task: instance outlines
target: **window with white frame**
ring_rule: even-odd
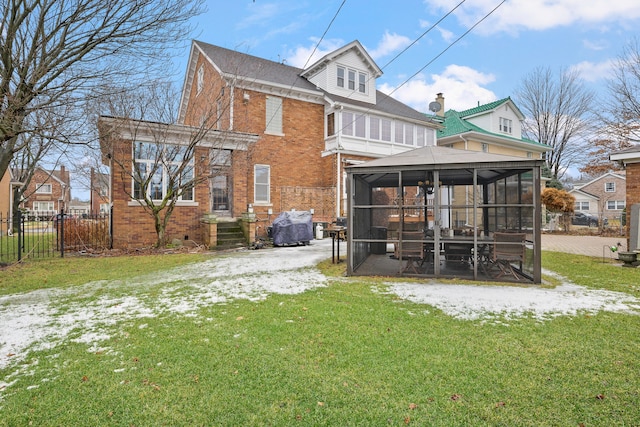
[[[193,157],[189,158],[188,148],[184,146],[143,142],[133,142],[133,149],[134,167],[133,174],[133,198],[139,200],[147,197],[153,200],[162,200],[173,191],[177,193],[176,200],[181,201],[194,201],[193,187],[194,175]]]
[[[362,138],[366,138],[366,116],[362,114],[355,114],[355,132],[354,136]]]
[[[353,136],[354,130],[353,132],[354,126],[354,114],[350,112],[345,111],[343,112],[342,113],[342,134],[345,135],[349,136]]]
[[[265,133],[280,135],[283,133],[282,128],[282,117],[283,113],[282,106],[282,98],[270,96],[267,96],[266,101],[266,128]]]
[[[345,87],[345,71],[346,71],[344,67],[338,66],[337,69],[337,86],[343,88]]]
[[[615,182],[606,182],[605,185],[605,192],[615,192],[616,190]]]
[[[343,66],[337,66],[336,82],[337,86],[341,88],[345,88],[345,80],[346,82],[346,88],[350,90],[357,91],[361,93],[366,93],[367,84],[367,74],[363,72],[353,69],[349,69]]]
[[[624,209],[626,205],[624,200],[609,200],[611,201],[607,201],[607,210],[622,210]]]
[[[395,123],[395,127],[394,142],[396,143],[400,143],[400,144],[404,143],[404,124],[401,122],[396,121]]]
[[[404,125],[404,143],[407,145],[414,145],[414,128],[413,124],[408,123]]]
[[[373,116],[372,115],[369,119],[370,127],[370,138],[373,140],[380,140],[380,118]]]
[[[204,84],[204,66],[202,65],[198,68],[197,75],[197,80],[196,84],[197,88],[196,90],[196,94],[198,94],[203,90]]]
[[[359,83],[358,87],[358,91],[361,93],[366,93],[366,75],[363,73],[359,73],[358,76]]]
[[[579,211],[588,211],[589,209],[589,201],[576,201],[574,206],[574,210]]]
[[[391,120],[387,119],[381,119],[381,140],[384,141],[391,142]]]
[[[51,212],[55,210],[54,202],[52,201],[37,201],[33,202],[33,210],[39,212]]]
[[[41,184],[36,184],[36,190],[35,192],[39,194],[51,194],[52,192],[52,184],[48,183],[43,183]]]
[[[502,117],[500,117],[499,122],[499,128],[501,132],[507,133],[511,134],[512,132],[512,121],[513,120]]]
[[[331,136],[335,134],[335,113],[331,113],[327,115],[327,136]]]
[[[266,204],[270,203],[270,166],[266,165],[256,164],[254,167],[254,203],[259,204]]]
[[[356,82],[356,74],[355,70],[350,70],[352,69],[348,70],[348,89],[351,90],[355,90]]]
[[[426,142],[426,128],[425,128],[421,126],[416,126],[416,145],[419,147],[425,146]]]

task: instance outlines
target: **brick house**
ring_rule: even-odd
[[[23,198],[19,205],[20,208],[24,209],[32,216],[39,218],[49,218],[61,210],[65,208],[71,199],[70,175],[64,166],[60,166],[59,170],[46,170],[40,167],[37,167],[26,189],[23,193]]]
[[[383,73],[357,40],[325,56],[304,70],[198,41],[193,41],[181,102],[180,122],[194,125],[201,123],[204,117],[215,117],[219,129],[259,134],[259,140],[247,153],[231,152],[231,167],[227,176],[221,177],[214,184],[229,203],[221,206],[213,198],[211,210],[223,216],[236,217],[251,205],[259,220],[268,221],[281,212],[291,210],[313,210],[314,221],[331,222],[346,213],[345,166],[429,145],[435,145],[435,132],[441,126],[432,118],[376,90],[376,79]]]
[[[627,149],[618,151],[610,154],[610,160],[618,162],[624,166],[626,173],[626,192],[625,203],[628,219],[626,222],[627,247],[629,251],[640,250],[640,146],[636,145]]]
[[[109,200],[110,192],[109,190],[110,186],[110,175],[97,171],[93,168],[91,168],[90,175],[90,204],[89,211],[93,214],[102,214],[110,212],[110,198]]]
[[[626,175],[624,171],[621,172],[610,172],[593,179],[588,182],[575,187],[569,191],[576,199],[574,211],[578,212],[583,212],[595,215],[602,219],[606,218],[611,225],[614,220],[619,220],[626,205]]]
[[[202,129],[181,125],[147,122],[130,119],[102,116],[99,120],[100,141],[103,160],[110,168],[109,197],[113,207],[111,226],[112,243],[114,248],[125,248],[149,246],[156,242],[157,236],[153,219],[145,209],[142,199],[146,196],[160,203],[169,189],[170,183],[167,169],[173,166],[171,158],[168,163],[158,157],[146,157],[144,153],[155,151],[154,147],[174,147],[178,150],[188,144],[194,136],[200,133]],[[186,241],[205,242],[203,226],[201,220],[209,210],[211,194],[207,180],[199,180],[194,187],[182,193],[178,198],[166,231],[170,240],[176,238]],[[213,152],[231,150],[244,153],[257,140],[257,136],[235,132],[211,131],[198,138],[198,144],[190,161],[189,169],[197,176],[208,176]],[[162,163],[158,175],[154,174],[152,183],[147,190],[149,194],[142,195],[140,185],[132,177],[132,167],[150,170],[155,161]]]

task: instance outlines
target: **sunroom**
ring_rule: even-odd
[[[517,157],[433,146],[430,146],[352,166],[347,168],[348,228],[347,237],[347,275],[435,277],[507,281],[521,283],[541,283],[541,252],[540,245],[541,211],[540,198],[542,161]]]

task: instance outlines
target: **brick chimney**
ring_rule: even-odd
[[[435,100],[439,103],[441,107],[440,108],[435,114],[441,117],[444,117],[445,110],[445,106],[444,101],[445,101],[444,97],[442,93],[438,93]]]

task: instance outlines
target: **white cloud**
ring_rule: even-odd
[[[438,26],[437,29],[440,33],[442,38],[445,42],[450,43],[455,40],[454,39],[454,33],[450,31]]]
[[[482,73],[469,67],[456,65],[449,65],[442,74],[433,74],[428,78],[424,76],[418,76],[396,90],[395,86],[384,83],[378,89],[387,94],[392,93],[393,97],[420,111],[427,112],[429,103],[434,100],[437,93],[443,93],[445,97],[445,109],[463,110],[498,99],[494,93],[482,86],[495,81],[495,75]]]
[[[412,42],[410,38],[386,31],[385,32],[382,39],[378,44],[376,48],[372,50],[367,49],[372,58],[375,60],[401,50],[407,46]]]
[[[287,55],[286,62],[289,65],[300,68],[304,68],[304,67],[312,64],[324,56],[344,46],[344,41],[340,39],[331,39],[322,41],[314,53],[314,49],[317,44],[318,40],[317,38],[311,38],[312,45],[308,46],[299,46],[297,47]]]
[[[615,65],[615,60],[609,60],[604,62],[596,63],[585,61],[581,62],[570,67],[571,70],[579,72],[582,79],[588,82],[593,82],[610,78],[612,75],[612,70]]]
[[[583,40],[583,46],[588,49],[591,50],[597,51],[601,51],[609,48],[609,41],[605,40],[596,40],[598,41],[584,39],[586,40]]]
[[[515,33],[522,30],[542,30],[579,23],[595,25],[610,22],[626,22],[640,18],[640,9],[637,0],[592,0],[588,1],[580,0],[511,0],[503,4],[485,21],[477,27],[476,31],[487,34],[491,34],[499,32],[508,32]],[[478,0],[471,4],[465,4],[455,12],[459,20],[464,26],[469,27],[473,25],[490,12],[498,3],[494,0]],[[447,12],[453,8],[460,1],[456,0],[424,0],[431,6]]]

